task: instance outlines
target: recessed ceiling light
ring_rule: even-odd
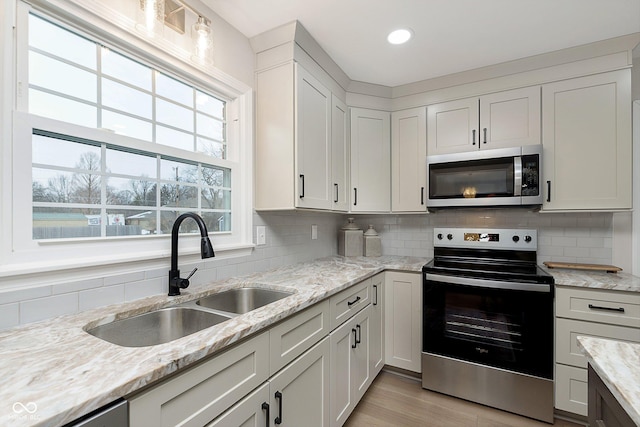
[[[393,31],[388,35],[387,39],[389,43],[394,44],[402,44],[407,42],[412,36],[412,31],[409,29],[398,29]]]

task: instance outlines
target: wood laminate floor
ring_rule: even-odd
[[[412,427],[549,427],[551,424],[544,423],[438,393],[422,389],[421,382],[383,371],[378,376],[346,422],[345,427],[389,427],[393,426]],[[556,419],[553,426],[566,427],[583,427],[568,421]]]

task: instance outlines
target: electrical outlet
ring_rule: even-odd
[[[311,238],[312,240],[316,240],[318,238],[317,231],[318,233],[317,226],[318,225],[313,224],[311,227]]]
[[[265,245],[266,243],[266,227],[264,226],[257,226],[256,229],[256,244],[259,245]]]

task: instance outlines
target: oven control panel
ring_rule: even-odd
[[[505,249],[530,250],[533,251],[537,250],[537,230],[533,229],[486,229],[464,228],[434,228],[434,247],[482,248]]]

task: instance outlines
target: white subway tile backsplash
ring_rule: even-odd
[[[0,293],[0,304],[5,304],[17,302],[39,298],[52,295],[52,286],[44,286],[40,287],[37,287],[25,289],[13,290],[6,290]]]
[[[146,275],[145,276],[145,271],[138,271],[134,272],[122,274],[119,274],[111,276],[104,277],[104,286],[109,286],[127,283],[130,282],[139,281],[145,279]]]
[[[57,284],[53,285],[53,295],[73,292],[77,292],[89,289],[98,288],[104,285],[104,278],[98,278],[96,279],[90,279],[72,282],[64,283]]]
[[[78,292],[69,293],[25,301],[20,303],[20,324],[33,322],[62,315],[76,313],[78,310]]]
[[[100,307],[112,304],[120,303],[125,301],[125,284],[120,284],[118,285],[108,286],[79,292],[79,311],[82,311]]]
[[[168,276],[165,278],[157,278],[135,282],[125,284],[124,295],[125,301],[129,301],[143,298],[168,292]]]
[[[6,304],[0,305],[0,330],[7,329],[19,325],[20,321],[19,316],[19,303],[13,303],[11,304]]]

